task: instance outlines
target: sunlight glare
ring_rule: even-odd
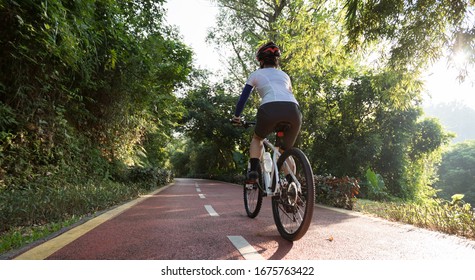
[[[462,83],[457,80],[458,70],[454,66],[450,67],[445,59],[441,59],[433,65],[427,72],[425,76],[425,81],[426,91],[423,96],[425,105],[427,106],[445,103],[460,102],[473,109],[475,109],[475,87],[471,81],[466,81]],[[467,54],[463,55],[457,56],[457,60],[463,63],[467,63]],[[455,63],[453,60],[451,63]]]
[[[452,63],[453,63],[457,70],[465,67],[467,65],[468,61],[468,53],[465,51],[457,51],[451,58]]]

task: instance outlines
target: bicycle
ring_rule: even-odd
[[[253,218],[257,217],[261,209],[263,198],[268,196],[272,197],[272,206],[274,221],[281,236],[288,241],[294,241],[298,240],[304,236],[310,226],[313,214],[315,199],[314,194],[315,190],[313,174],[309,161],[305,154],[299,149],[295,147],[286,150],[281,154],[278,147],[280,147],[287,128],[290,126],[286,123],[281,123],[275,128],[276,138],[275,146],[267,138],[262,141],[264,145],[258,172],[259,176],[257,182],[253,184],[244,183],[244,187],[243,196],[245,209],[248,217]],[[246,128],[254,126],[256,122],[247,122],[243,120],[240,124]],[[246,172],[250,169],[249,163]]]

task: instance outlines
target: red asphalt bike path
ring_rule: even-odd
[[[254,220],[246,216],[243,204],[242,186],[215,181],[194,179],[175,179],[174,183],[164,190],[154,194],[109,220],[94,228],[48,256],[47,259],[91,260],[102,259],[114,260],[118,259],[135,260],[153,259],[164,260],[241,260],[245,258],[231,241],[229,236],[239,236],[246,240],[262,259],[277,260],[293,259],[314,260],[460,260],[475,259],[475,241],[469,240],[370,217],[354,212],[316,206],[312,224],[307,233],[301,240],[292,243],[281,238],[274,224],[271,208],[270,198],[265,198],[261,212]],[[207,205],[218,214],[213,217],[205,207]],[[54,238],[47,242],[55,242]]]

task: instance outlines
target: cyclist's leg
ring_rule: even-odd
[[[290,126],[285,132],[283,139],[283,144],[281,148],[285,150],[294,146],[295,143],[301,128],[302,120],[302,115],[298,106],[299,105],[290,102],[283,104],[286,108],[281,110],[285,112],[284,121],[290,124]]]
[[[258,170],[260,162],[260,156],[262,151],[263,145],[263,139],[258,136],[254,133],[250,146],[250,169],[248,174],[247,175],[247,180],[249,183],[253,183],[257,181],[258,177]]]
[[[254,134],[250,145],[250,158],[260,158],[263,146],[263,138],[259,137],[258,135]]]
[[[260,106],[257,113],[256,120],[256,124],[254,132],[256,136],[262,140],[262,139],[266,138],[269,134],[273,132],[277,121],[277,117],[275,114],[274,103],[267,103]],[[261,150],[256,152],[258,152],[260,157]]]
[[[279,147],[280,152],[283,153],[287,149],[293,147],[296,141],[298,135],[300,131],[302,120],[302,115],[299,108],[297,104],[288,102],[282,104],[283,108],[282,107],[280,111],[285,112],[285,117],[284,121],[290,124],[290,126],[285,132],[282,143],[282,147]],[[288,175],[291,169],[294,174],[295,172],[295,162],[291,156],[286,161],[287,168],[284,169],[284,174]]]
[[[294,175],[296,171],[296,165],[294,159],[291,157],[289,157],[285,162],[287,163],[283,165],[284,170],[283,170],[285,177],[286,175],[286,178],[289,182],[291,179],[291,177],[289,177],[290,172],[292,172]]]
[[[263,148],[263,140],[268,134],[272,132],[273,128],[272,116],[270,113],[271,111],[266,104],[260,106],[256,117],[256,121],[255,132],[251,141],[250,148],[250,163],[251,167],[250,171],[248,175],[248,181],[254,181],[256,174],[258,174],[257,169],[259,165],[262,152]]]

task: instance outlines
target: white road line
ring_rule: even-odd
[[[203,199],[205,199],[206,198],[204,194],[199,194],[199,197]]]
[[[197,193],[198,192],[201,192],[201,189],[200,188],[196,188]]]
[[[208,212],[210,216],[219,216],[219,214],[215,211],[211,205],[205,205],[205,207]]]
[[[227,236],[228,238],[232,243],[238,250],[243,257],[247,260],[266,260],[241,236]]]

